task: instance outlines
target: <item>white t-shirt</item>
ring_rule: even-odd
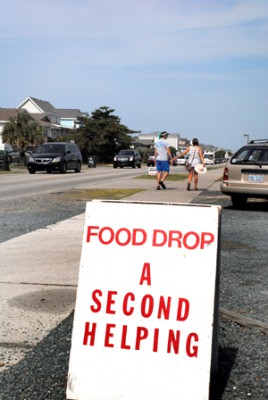
[[[157,153],[156,159],[162,161],[166,161],[168,160],[168,156],[167,149],[169,146],[169,142],[168,144],[167,140],[159,139],[155,144],[155,146]]]

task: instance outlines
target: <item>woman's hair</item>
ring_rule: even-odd
[[[193,146],[198,146],[199,144],[199,142],[197,138],[193,138],[192,143]]]

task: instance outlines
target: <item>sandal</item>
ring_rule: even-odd
[[[190,183],[188,183],[187,186],[187,191],[190,191]]]
[[[159,182],[161,187],[164,189],[166,189],[166,187],[163,181],[161,181]]]
[[[158,186],[157,185],[156,190],[160,190],[160,186]]]

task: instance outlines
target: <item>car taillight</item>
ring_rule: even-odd
[[[223,181],[227,181],[228,179],[228,168],[226,167],[224,168],[223,177]]]

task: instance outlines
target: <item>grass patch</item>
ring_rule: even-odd
[[[66,199],[70,200],[81,201],[87,201],[95,199],[112,200],[118,200],[127,197],[144,190],[142,189],[81,189],[79,190],[73,191],[61,193],[61,192],[57,193],[53,193],[54,196],[59,196]]]
[[[188,175],[188,173],[184,173],[186,174],[172,174],[168,175],[167,181],[181,181],[187,179]],[[156,176],[150,175],[146,174],[148,175],[141,175],[134,178],[135,179],[141,179],[152,180],[156,180]]]

